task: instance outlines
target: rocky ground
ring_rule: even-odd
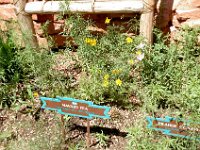
[[[87,120],[75,117],[65,117],[64,126],[63,125],[61,119],[61,115],[53,111],[41,110],[36,113],[29,110],[31,108],[27,108],[22,112],[17,112],[13,110],[0,110],[1,122],[0,130],[2,134],[0,134],[0,150],[9,149],[16,149],[14,150],[23,149],[66,149],[85,149],[86,145],[87,129]],[[136,109],[134,110],[125,110],[112,107],[110,113],[111,119],[98,119],[98,118],[90,120],[90,149],[94,149],[121,150],[125,149],[127,145],[127,130],[130,126],[134,124],[135,120],[140,119],[145,116],[141,112]],[[63,126],[65,129],[65,134],[63,138]]]

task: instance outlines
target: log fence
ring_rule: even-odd
[[[30,2],[26,3],[26,0],[16,0],[15,4],[17,8],[16,11],[16,15],[17,13],[19,23],[22,31],[22,33],[29,33],[33,35],[30,37],[28,42],[29,42],[31,46],[35,47],[39,46],[38,45],[35,35],[35,31],[33,25],[33,21],[31,17],[32,14],[47,14],[66,13],[66,14],[70,12],[73,13],[88,13],[92,14],[111,13],[111,14],[118,13],[124,13],[129,14],[136,13],[140,13],[140,34],[146,39],[149,44],[152,44],[153,40],[152,38],[153,20],[154,11],[155,3],[156,0],[72,0],[67,3],[64,1],[42,1]]]

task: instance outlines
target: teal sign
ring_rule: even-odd
[[[41,108],[49,110],[54,110],[58,112],[60,114],[67,115],[84,118],[91,119],[94,117],[109,119],[110,117],[108,113],[110,111],[110,107],[105,106],[101,106],[93,104],[93,102],[84,100],[80,100],[72,98],[64,97],[49,98],[47,97],[40,97],[40,101],[41,100],[43,104]]]
[[[172,117],[166,116],[165,119],[161,118],[148,117],[146,118],[148,122],[149,123],[147,127],[154,130],[161,131],[162,133],[167,135],[179,137],[183,138],[194,139],[200,140],[200,123],[196,123],[189,121],[185,121],[181,119],[177,119]]]

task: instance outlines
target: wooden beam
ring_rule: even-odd
[[[26,13],[35,14],[48,14],[64,12],[67,13],[70,11],[70,12],[79,13],[128,13],[139,12],[143,11],[143,1],[141,0],[133,0],[113,1],[115,0],[107,1],[85,1],[78,0],[74,1],[69,1],[67,5],[65,2],[66,1],[43,1],[31,2],[27,3],[25,7],[25,11]]]
[[[26,0],[14,0],[14,3],[16,7],[16,13],[18,20],[18,22],[19,24],[24,37],[23,36],[24,42],[24,43],[26,46],[37,47],[38,47],[38,44],[37,39],[35,35],[35,32],[33,23],[31,15],[24,12],[24,9],[26,4]]]
[[[149,44],[152,44],[153,42],[153,19],[154,15],[155,3],[156,0],[144,0],[144,9],[145,11],[141,14],[140,21],[140,33],[144,38],[145,36],[145,38]]]

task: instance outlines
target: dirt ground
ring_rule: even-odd
[[[38,109],[37,112],[30,112],[28,107],[22,112],[17,112],[13,110],[4,110],[6,109],[0,111],[1,120],[1,124],[0,129],[2,133],[0,137],[0,150],[13,149],[17,150],[20,149],[62,149],[66,150],[71,149],[86,149],[87,125],[87,120],[75,117],[63,117],[66,119],[63,126],[61,119],[61,115],[54,111],[42,110]],[[127,140],[126,136],[128,135],[127,129],[132,125],[133,125],[135,120],[144,116],[145,115],[137,110],[125,110],[112,107],[110,113],[111,119],[103,119],[95,118],[90,121],[90,149],[93,150],[99,149],[114,150],[122,150],[126,148]],[[65,134],[63,138],[63,128],[64,127]],[[106,137],[105,142],[100,140]],[[48,143],[46,145],[43,143]],[[31,145],[34,144],[34,147]]]

